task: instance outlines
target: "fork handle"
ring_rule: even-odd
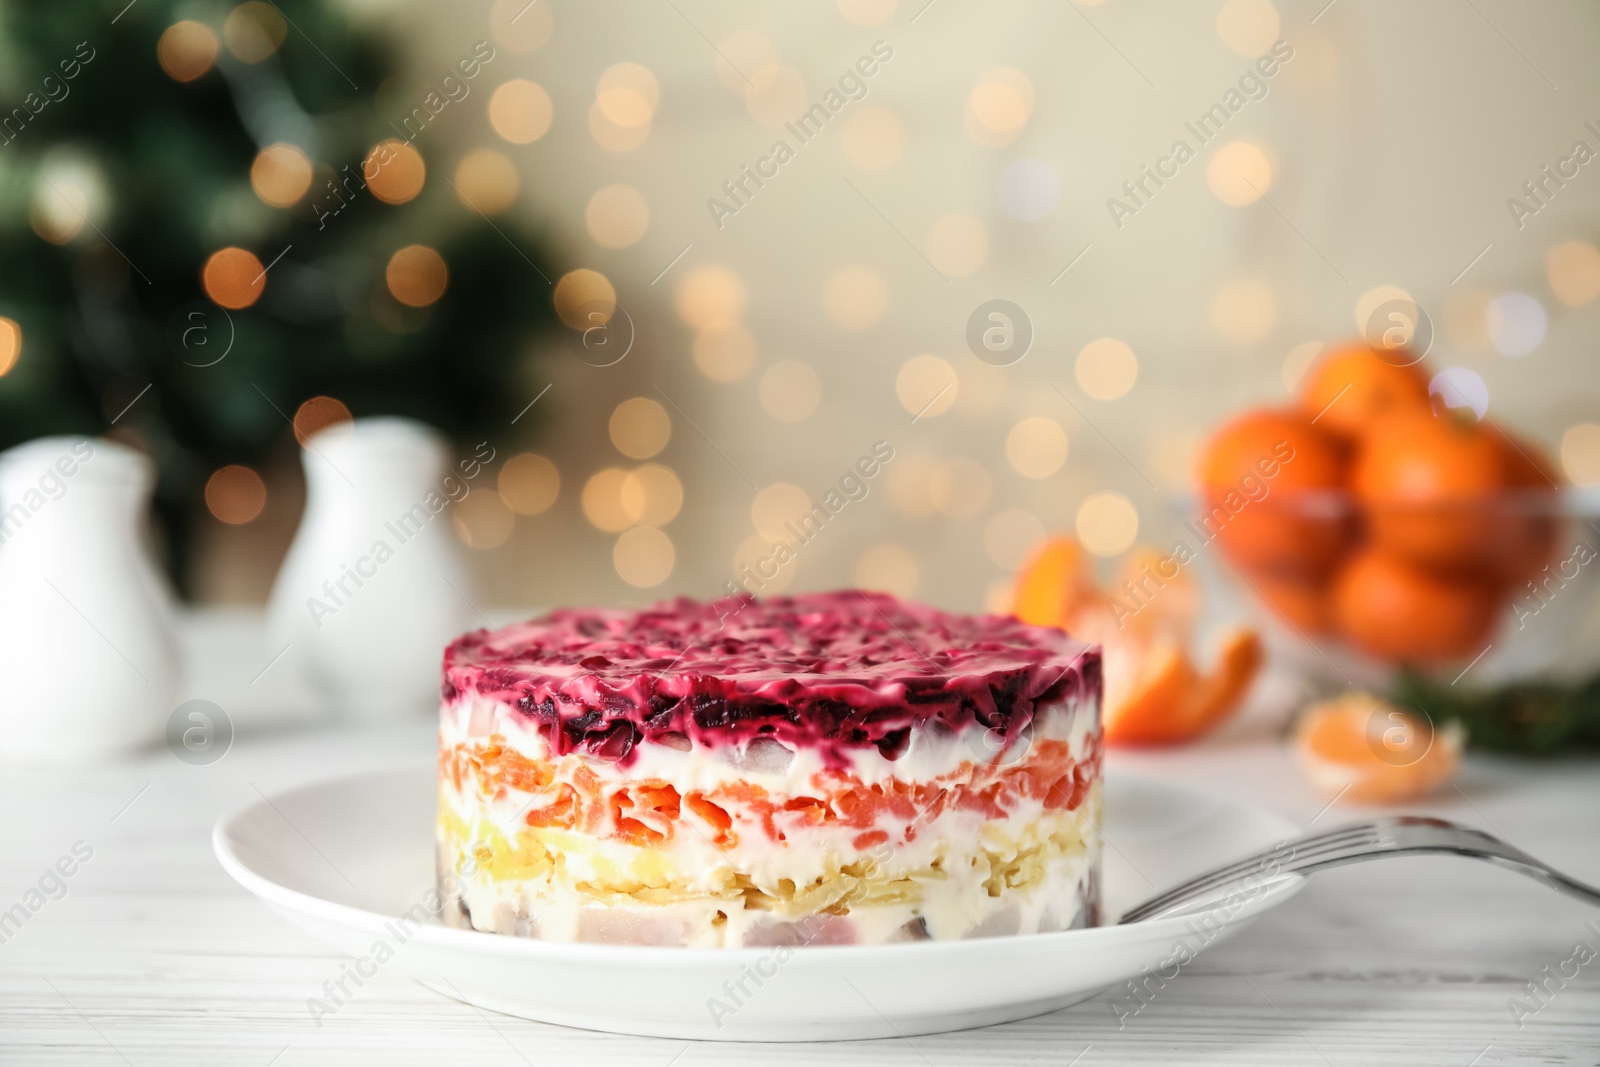
[[[1495,836],[1440,819],[1416,816],[1398,816],[1357,824],[1285,842],[1274,848],[1199,876],[1155,896],[1124,914],[1120,924],[1155,918],[1197,901],[1220,898],[1253,874],[1268,870],[1274,879],[1286,873],[1308,875],[1328,868],[1398,855],[1445,854],[1481,859],[1534,878],[1557,891],[1600,906],[1600,890],[1568,877]]]

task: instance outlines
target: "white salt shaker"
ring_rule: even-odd
[[[109,440],[62,436],[37,439],[0,454],[0,757],[10,762],[57,765],[96,762],[127,754],[160,740],[173,708],[180,662],[172,607],[166,587],[141,544],[140,531],[154,483],[154,466],[146,455]]]
[[[407,721],[437,709],[440,664],[445,643],[476,623],[466,569],[451,528],[450,506],[470,491],[483,466],[477,458],[450,467],[446,441],[431,428],[409,419],[380,417],[333,425],[312,436],[301,453],[308,489],[306,512],[274,587],[270,609],[271,629],[287,669],[304,671],[325,696],[335,716],[366,722]]]

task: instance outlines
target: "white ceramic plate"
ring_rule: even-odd
[[[1298,891],[1304,880],[1290,875],[1207,915],[1018,937],[889,945],[715,950],[560,943],[468,931],[398,918],[427,898],[434,880],[435,768],[426,767],[347,777],[310,785],[255,803],[218,823],[214,848],[227,873],[291,922],[354,958],[350,969],[365,976],[390,967],[445,995],[516,1017],[610,1032],[691,1039],[746,1040],[822,1040],[909,1036],[1001,1023],[1057,1010],[1150,968],[1170,970],[1188,955],[1215,944]],[[1156,891],[1212,866],[1298,835],[1295,826],[1274,814],[1178,787],[1112,773],[1106,783],[1104,908],[1108,921]]]

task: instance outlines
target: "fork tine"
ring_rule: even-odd
[[[1130,910],[1118,921],[1123,922],[1138,921],[1149,914],[1165,909],[1189,897],[1202,895],[1243,876],[1288,850],[1284,860],[1308,861],[1367,840],[1374,840],[1380,829],[1374,822],[1349,824],[1320,833],[1286,841],[1225,866],[1202,874],[1178,885]]]

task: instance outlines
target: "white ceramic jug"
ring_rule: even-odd
[[[61,436],[37,439],[0,454],[0,756],[13,763],[68,764],[100,761],[128,753],[161,739],[174,704],[180,662],[172,608],[165,585],[141,545],[140,530],[154,482],[154,464],[141,453],[108,440]]]
[[[334,425],[311,437],[301,454],[308,487],[306,512],[274,587],[270,615],[276,645],[286,647],[285,668],[305,671],[327,699],[335,716],[370,722],[409,720],[438,707],[439,673],[444,644],[477,623],[464,563],[451,527],[450,505],[472,489],[482,467],[475,460],[450,468],[446,443],[435,430],[412,420],[383,417]]]

